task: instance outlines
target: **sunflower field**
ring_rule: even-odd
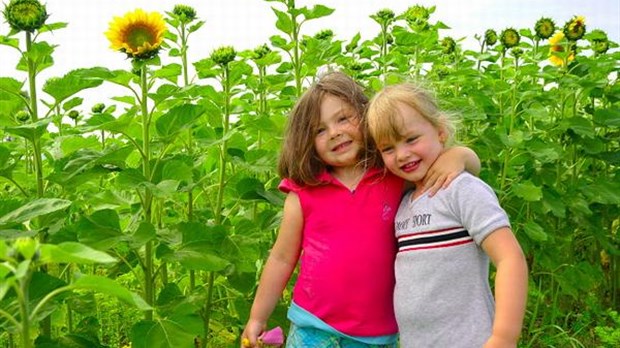
[[[14,65],[22,78],[0,76],[0,347],[238,347],[262,267],[277,234],[283,201],[276,169],[285,121],[298,96],[325,69],[341,69],[367,88],[369,96],[386,85],[405,80],[422,81],[436,91],[443,108],[460,114],[459,140],[476,151],[482,162],[481,178],[494,188],[527,257],[530,272],[528,305],[520,347],[620,347],[620,97],[618,44],[600,30],[588,30],[584,16],[556,19],[543,17],[528,28],[491,28],[477,36],[478,50],[464,49],[461,41],[439,34],[448,26],[432,16],[436,8],[413,5],[400,15],[387,8],[369,16],[376,22],[375,37],[339,39],[330,29],[308,34],[304,29],[306,22],[332,15],[333,9],[323,5],[300,7],[292,0],[267,0],[265,6],[273,7],[274,33],[268,42],[252,50],[237,51],[233,46],[218,47],[208,57],[191,57],[188,44],[205,23],[193,7],[178,5],[164,13],[136,9],[110,20],[106,37],[127,68],[81,67],[42,81],[39,74],[54,64],[54,31],[69,30],[66,23],[56,22],[39,0],[7,0],[2,13],[11,30],[0,34],[0,44],[11,47],[12,56],[2,55],[2,64]],[[287,328],[288,289],[273,315],[269,326]],[[89,103],[82,93],[112,85],[125,92]]]

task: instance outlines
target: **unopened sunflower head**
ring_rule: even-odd
[[[15,114],[15,118],[18,122],[23,123],[27,122],[31,118],[30,113],[24,110],[20,110]]]
[[[334,36],[334,34],[332,30],[328,29],[325,29],[320,31],[314,35],[314,38],[320,41],[331,41],[331,40]]]
[[[129,58],[138,59],[147,59],[155,57],[157,55],[163,41],[166,30],[166,24],[161,14],[157,12],[148,13],[140,9],[138,9],[133,12],[129,12],[122,17],[116,17],[110,22],[109,29],[105,34],[111,44],[112,49],[126,53]]]
[[[537,38],[541,40],[547,39],[551,37],[555,31],[555,24],[553,20],[549,18],[543,17],[538,20],[535,25],[535,33]]]
[[[94,105],[93,105],[91,109],[92,112],[96,114],[101,113],[102,113],[105,108],[105,104],[103,103],[98,103]]]
[[[609,48],[609,42],[607,34],[603,30],[597,29],[592,31],[592,32],[588,34],[588,39],[590,42],[592,50],[597,54],[603,54],[607,52]]]
[[[454,39],[450,37],[445,37],[445,38],[441,40],[440,44],[442,48],[442,53],[447,54],[451,54],[455,52],[456,48],[456,43]]]
[[[484,41],[487,46],[492,46],[496,44],[498,39],[496,31],[492,29],[489,29],[485,31],[484,37]]]
[[[195,9],[189,6],[185,5],[177,4],[179,5],[175,5],[172,12],[181,23],[187,24],[193,21],[197,18],[197,15]]]
[[[12,0],[9,4],[5,6],[3,13],[6,20],[12,29],[18,31],[34,32],[36,30],[40,29],[44,24],[48,17],[45,5],[43,5],[37,0]]]
[[[576,41],[584,37],[586,31],[585,18],[582,16],[575,16],[565,24],[563,30],[565,36],[568,40],[572,41]]]
[[[222,46],[213,51],[211,55],[211,59],[216,63],[222,66],[226,66],[236,58],[236,53],[235,49],[231,46]]]
[[[500,41],[505,48],[510,48],[514,47],[518,45],[520,41],[520,36],[518,32],[514,29],[513,28],[510,28],[506,29],[502,32],[500,37]]]
[[[383,27],[386,27],[394,21],[396,16],[394,12],[390,9],[384,9],[378,11],[378,12],[373,15],[369,16],[373,19],[379,24]]]
[[[420,29],[424,29],[428,28],[428,21],[430,17],[431,11],[427,8],[423,6],[419,5],[415,5],[408,8],[403,15],[408,24],[413,27]]]
[[[269,54],[272,50],[270,49],[268,45],[264,44],[257,47],[253,50],[251,55],[251,59],[255,60],[259,60],[263,58]]]
[[[566,42],[564,34],[562,31],[558,31],[549,39],[550,49],[550,53],[549,60],[553,65],[558,66],[562,66],[567,62],[574,60],[574,53],[571,52],[566,59],[566,62],[562,57],[557,54],[565,51],[564,47]]]

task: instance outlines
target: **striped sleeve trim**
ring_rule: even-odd
[[[442,248],[465,244],[473,242],[473,238],[469,234],[467,230],[461,226],[418,233],[408,234],[398,237],[398,252],[421,250],[428,249]]]

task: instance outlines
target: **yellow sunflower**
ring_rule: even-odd
[[[166,30],[166,24],[161,14],[157,12],[147,13],[141,9],[137,9],[133,12],[129,12],[122,17],[116,17],[110,22],[109,29],[105,34],[111,44],[110,48],[126,53],[130,58],[143,59],[147,59],[156,56],[163,41]]]
[[[549,61],[556,66],[560,66],[564,65],[564,59],[560,56],[554,53],[560,53],[564,52],[564,47],[563,45],[565,36],[562,31],[557,31],[549,40],[550,48],[550,52]],[[574,54],[571,52],[567,59],[568,62],[574,60]]]

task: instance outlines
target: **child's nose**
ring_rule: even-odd
[[[329,130],[328,129],[331,138],[335,138],[341,135],[342,132],[341,131],[338,127],[330,127]]]
[[[405,147],[403,146],[396,146],[395,149],[397,160],[405,160],[409,157],[409,153]]]

